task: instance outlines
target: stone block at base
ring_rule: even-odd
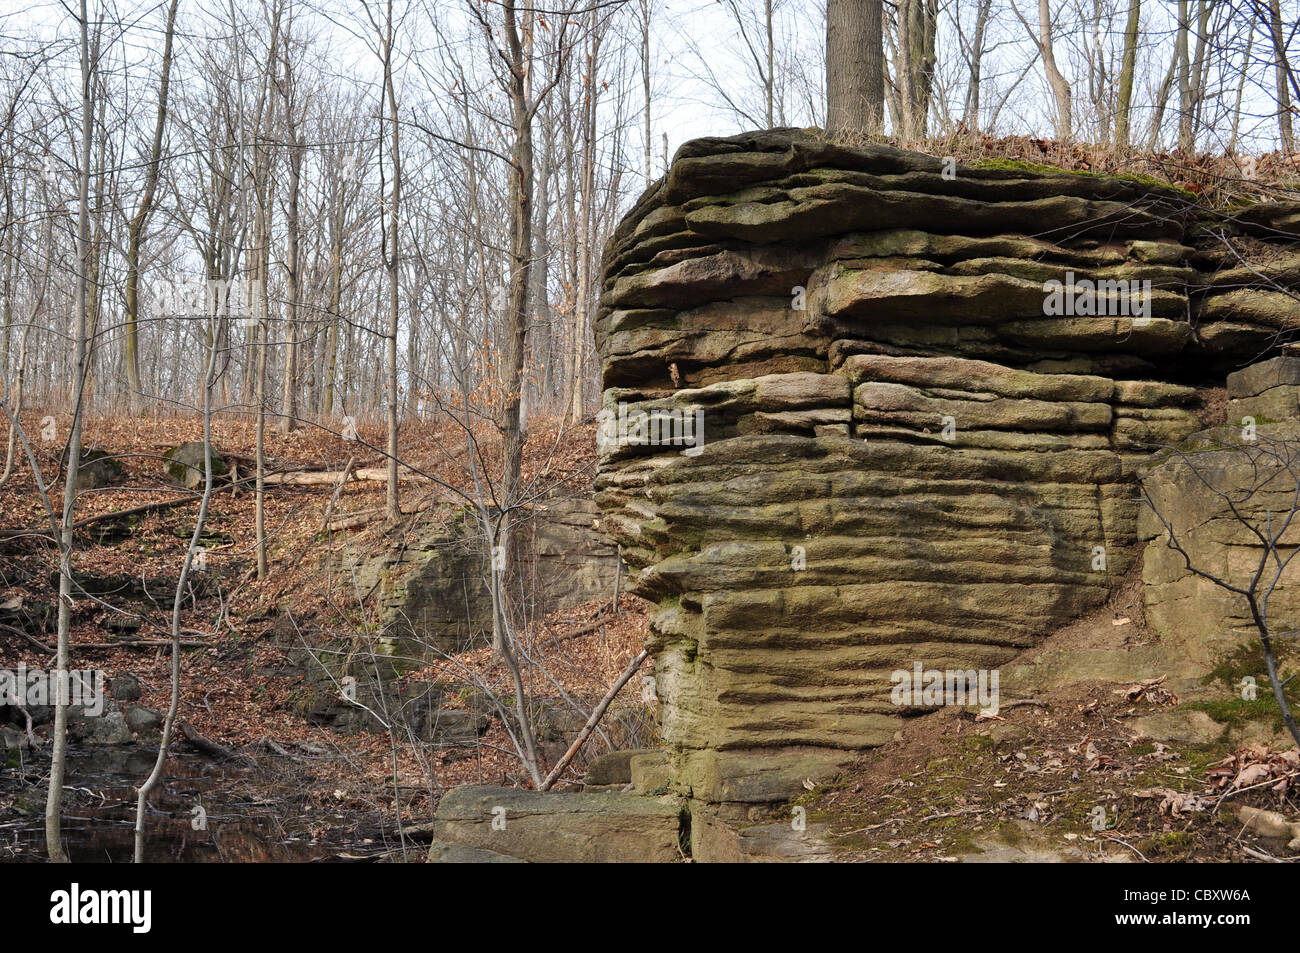
[[[533,862],[673,862],[683,859],[680,843],[683,827],[683,808],[678,799],[615,793],[549,793],[488,786],[463,786],[446,793],[439,805],[434,824],[434,841],[429,860],[472,862],[477,858],[466,850]]]

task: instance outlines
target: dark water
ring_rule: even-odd
[[[309,833],[287,820],[286,802],[265,797],[261,783],[248,769],[218,764],[196,755],[178,754],[168,758],[161,781],[151,794],[146,822],[145,860],[159,862],[307,862],[331,858],[337,849],[313,842]],[[73,862],[130,863],[133,857],[136,784],[147,778],[156,757],[156,750],[133,746],[70,749],[66,775],[62,829],[66,851]],[[24,751],[22,766],[12,757],[0,780],[0,862],[44,861],[45,857],[43,813],[49,765],[48,756],[33,757]]]

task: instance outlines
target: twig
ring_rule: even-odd
[[[71,643],[72,648],[83,649],[141,648],[170,647],[174,642],[169,639],[158,639],[144,640],[134,639],[109,642],[95,642],[89,643],[75,642]],[[215,642],[204,640],[183,640],[178,643],[183,648],[203,648],[215,646]]]
[[[3,623],[0,623],[0,630],[6,631],[23,637],[39,648],[48,653],[54,653],[54,648],[41,642],[27,632],[20,628]]]
[[[1118,837],[1113,835],[1104,835],[1104,839],[1117,843],[1127,848],[1132,851],[1145,863],[1151,863],[1137,848]]]
[[[836,831],[830,832],[831,836],[840,838],[868,832],[884,827],[903,823],[901,818],[892,818],[891,819],[854,830],[840,832]]]
[[[1280,781],[1300,776],[1300,771],[1294,771],[1280,777],[1273,776],[1254,784],[1239,788],[1231,788],[1223,793],[1215,802],[1214,812],[1216,812],[1223,801],[1231,796],[1265,786],[1271,786],[1275,785]]]
[[[549,790],[588,738],[616,695],[638,670],[649,654],[647,650],[642,650],[627,667],[594,710],[583,728],[563,756],[539,786],[539,790]]]
[[[1296,858],[1279,858],[1257,849],[1244,845],[1240,845],[1242,850],[1249,855],[1258,859],[1274,863],[1294,863]]]
[[[613,605],[613,610],[615,615],[620,614],[619,602],[621,579],[621,570],[622,566],[621,553],[621,543],[616,546],[616,575],[614,588]]]
[[[979,814],[992,812],[993,808],[965,808],[954,811],[934,814],[921,818],[919,822],[925,822],[929,821],[973,814]]]
[[[1051,707],[1045,702],[1037,699],[1025,699],[1021,700],[1013,700],[999,703],[998,708],[999,711],[1024,706],[1031,706],[1043,708],[1047,708]]]
[[[543,622],[543,624],[555,641],[560,642],[579,637],[601,629],[606,623],[606,619],[600,618],[595,621],[568,632],[562,634],[555,631],[550,625]]]

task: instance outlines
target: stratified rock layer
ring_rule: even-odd
[[[902,718],[919,712],[890,700],[895,669],[994,669],[1106,596],[1128,569],[1136,543],[1135,467],[1151,450],[1201,430],[1190,368],[1215,370],[1251,355],[1300,320],[1296,301],[1257,290],[1212,253],[1195,251],[1192,197],[1172,188],[1097,176],[956,168],[930,157],[883,147],[845,148],[796,132],[780,131],[685,144],[665,180],[648,190],[608,244],[597,332],[604,380],[599,500],[641,594],[658,603],[650,640],[676,791],[712,803],[782,799],[895,734]],[[1066,307],[1047,301],[1051,282],[1061,282]]]

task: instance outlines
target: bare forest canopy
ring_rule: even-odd
[[[0,363],[12,405],[20,383],[28,410],[68,411],[77,391],[74,323],[79,272],[85,276],[89,343],[83,403],[92,412],[186,413],[198,410],[207,342],[219,342],[214,411],[247,413],[256,405],[289,422],[428,413],[472,395],[490,405],[521,390],[522,410],[582,419],[594,411],[599,385],[591,332],[601,248],[616,222],[684,140],[756,127],[825,125],[827,5],[817,0],[745,0],[669,5],[648,0],[528,7],[472,0],[279,0],[203,4],[136,1],[86,5],[86,82],[76,4],[37,3],[0,17]],[[908,0],[884,6],[885,133],[901,143],[961,156],[963,144],[1019,136],[1089,144],[1122,171],[1128,151],[1228,154],[1248,180],[1267,154],[1293,154],[1300,1],[1173,2],[1125,0]],[[82,194],[87,207],[85,246],[77,245]],[[82,104],[91,111],[87,142],[82,137]],[[517,389],[509,368],[523,352]]]

